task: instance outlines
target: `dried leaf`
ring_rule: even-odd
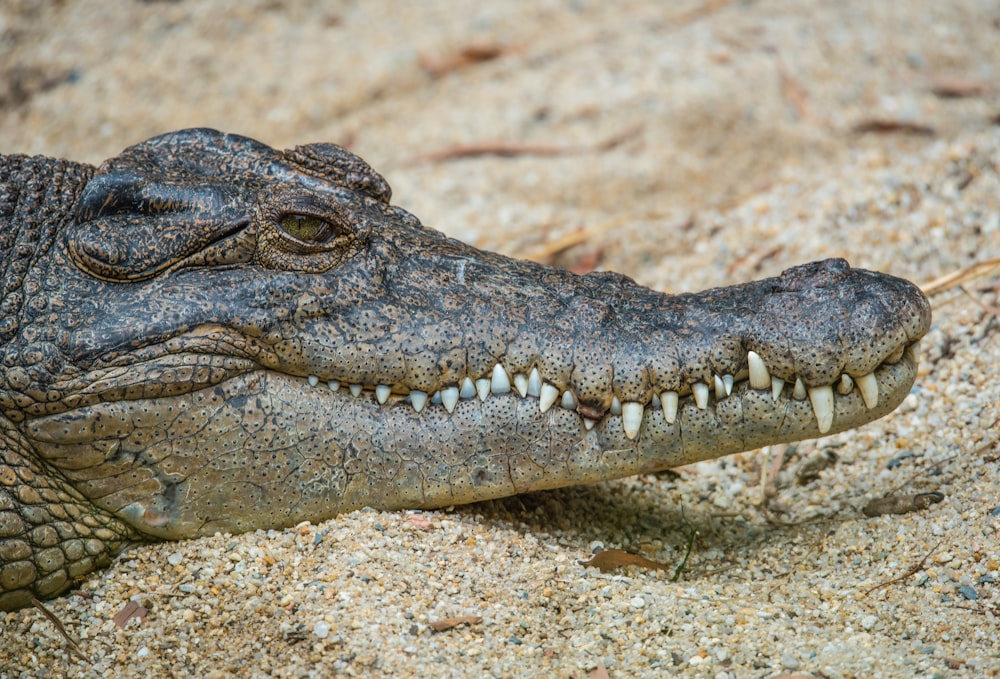
[[[610,549],[597,552],[590,560],[580,563],[585,566],[599,568],[603,573],[616,569],[629,566],[636,566],[640,568],[670,571],[668,566],[641,556],[617,549]]]
[[[484,142],[475,144],[454,146],[443,150],[425,154],[414,159],[412,163],[449,161],[484,156],[510,157],[527,155],[536,156],[552,156],[611,150],[637,134],[642,128],[641,123],[631,126],[592,145],[566,146],[496,142]]]
[[[113,618],[114,624],[118,627],[124,629],[129,620],[134,618],[143,623],[149,611],[134,600],[129,600]]]
[[[942,98],[966,98],[982,96],[989,93],[991,88],[988,82],[958,77],[942,76],[931,80],[929,84],[931,92]]]
[[[909,121],[889,119],[868,119],[860,122],[853,127],[854,133],[876,133],[881,134],[898,132],[900,133],[924,136],[933,136],[936,132],[932,127]]]
[[[84,662],[88,662],[88,658],[74,639],[69,635],[61,621],[46,607],[36,598],[32,598],[32,603],[56,628],[60,634],[69,645],[74,654]]]
[[[866,517],[872,517],[890,514],[903,514],[922,510],[934,504],[941,502],[945,494],[935,491],[903,495],[891,495],[871,501],[861,510]]]
[[[433,78],[440,78],[452,72],[473,65],[494,60],[506,54],[517,51],[518,48],[508,45],[489,43],[474,43],[462,47],[451,54],[437,58],[425,55],[421,55],[418,60],[420,66]]]
[[[404,521],[405,526],[419,530],[429,531],[434,528],[433,522],[424,515],[422,514],[415,513],[407,515]]]
[[[462,625],[473,625],[482,622],[482,616],[460,616],[458,617],[446,618],[436,621],[428,622],[428,627],[435,632],[443,632]]]
[[[995,269],[1000,268],[1000,257],[976,262],[960,270],[952,272],[922,285],[921,288],[926,295],[931,296],[988,275]]]
[[[810,121],[813,119],[809,105],[809,96],[806,89],[785,67],[783,63],[779,60],[777,63],[777,67],[781,92],[784,99],[795,111],[798,119],[805,121]]]

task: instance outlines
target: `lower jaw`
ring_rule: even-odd
[[[631,437],[625,433],[621,416],[608,413],[589,428],[578,412],[555,406],[541,413],[537,399],[511,392],[457,401],[452,411],[429,402],[420,413],[400,397],[380,404],[374,393],[311,388],[302,378],[258,370],[203,390],[167,398],[103,403],[31,421],[25,432],[38,451],[98,505],[118,515],[146,534],[172,538],[287,526],[303,520],[317,521],[364,506],[386,509],[446,506],[654,471],[768,445],[821,436],[810,401],[795,399],[788,385],[775,401],[770,389],[754,390],[745,382],[736,383],[731,394],[700,407],[691,396],[680,397],[675,420],[668,423],[662,407],[645,406],[640,429]],[[916,354],[906,351],[901,361],[876,369],[881,398],[869,409],[857,389],[834,397],[831,434],[885,416],[905,398],[916,373]],[[62,437],[68,425],[88,435],[70,442]],[[107,430],[94,431],[94,422],[115,424]],[[85,466],[72,467],[81,460],[93,460]]]

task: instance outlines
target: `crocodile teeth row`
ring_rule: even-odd
[[[478,397],[483,402],[491,394],[505,394],[515,390],[523,398],[537,398],[540,412],[545,414],[557,403],[565,410],[576,411],[578,403],[572,391],[559,388],[543,381],[537,368],[532,368],[529,374],[517,373],[511,378],[505,368],[498,362],[489,377],[475,380],[465,376],[459,386],[445,387],[431,394],[412,389],[405,398],[418,413],[423,411],[428,401],[443,407],[452,414],[460,401]],[[809,400],[820,432],[825,433],[831,429],[834,416],[834,393],[847,396],[856,386],[868,410],[876,408],[879,398],[879,384],[874,372],[858,377],[843,374],[835,385],[808,387],[799,379],[795,379],[790,398],[799,401]],[[750,350],[747,356],[748,368],[736,374],[713,375],[712,389],[705,381],[691,384],[692,396],[697,408],[707,410],[712,390],[717,402],[732,394],[735,382],[748,379],[750,388],[760,391],[770,390],[773,401],[777,401],[783,391],[786,381],[772,375],[760,355]],[[675,391],[664,391],[654,395],[651,404],[634,401],[621,402],[617,396],[612,397],[609,412],[612,416],[621,417],[624,434],[633,441],[639,435],[647,405],[661,408],[668,424],[676,423],[680,395]],[[389,385],[378,384],[373,388],[377,402],[384,405],[393,391]],[[354,397],[360,395],[365,387],[360,384],[347,384],[347,388]],[[343,386],[336,379],[326,382],[328,389],[336,392]],[[598,421],[584,416],[583,423],[589,431]],[[315,375],[308,375],[307,382],[312,386],[318,386],[320,379]],[[915,355],[917,351],[915,346],[906,349]]]

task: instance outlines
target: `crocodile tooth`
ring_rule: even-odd
[[[644,406],[641,402],[629,401],[622,404],[622,418],[623,428],[626,435],[630,440],[634,440],[637,436],[641,427],[644,411]]]
[[[328,389],[335,392],[339,390],[340,386],[339,382],[335,380],[331,380],[327,382]]]
[[[734,381],[739,382],[747,380],[749,376],[749,368],[741,368],[734,376]]]
[[[726,397],[725,386],[722,378],[718,375],[714,375],[713,377],[715,394],[716,400],[721,400]]]
[[[475,385],[471,379],[467,376],[462,379],[460,390],[460,398],[467,400],[477,396],[477,391]]]
[[[437,389],[431,396],[431,403],[439,406],[442,402],[441,397],[441,391]]]
[[[771,377],[768,369],[762,358],[754,351],[748,351],[749,380],[750,385],[753,389],[762,390],[769,388],[771,385]]]
[[[660,394],[660,400],[666,422],[671,425],[676,421],[679,397],[677,391],[665,391]]]
[[[617,396],[613,396],[611,402],[610,411],[612,415],[618,416],[622,414],[622,405],[620,401]]]
[[[807,394],[805,386],[801,379],[797,378],[793,389],[792,398],[796,400],[805,400]]]
[[[314,375],[310,375],[306,378],[310,386],[314,387],[318,385],[319,381],[319,380],[318,376]]]
[[[360,384],[350,384],[349,387],[350,392],[354,397],[359,396],[364,386]]]
[[[915,363],[919,363],[920,347],[920,341],[915,341],[907,347],[906,352],[908,355],[910,360]]]
[[[409,394],[409,399],[411,404],[416,412],[421,412],[425,406],[427,401],[427,393],[419,390],[411,390]]]
[[[886,357],[884,362],[892,364],[898,363],[902,358],[905,347],[901,345],[900,347],[893,351],[893,353]]]
[[[695,382],[692,386],[693,395],[698,408],[704,410],[707,408],[709,396],[709,390],[708,385],[702,382]]]
[[[459,389],[456,387],[448,387],[441,390],[441,402],[449,413],[453,413],[459,399]]]
[[[389,396],[391,392],[391,386],[381,384],[376,386],[375,391],[376,398],[379,404],[383,404],[387,401]]]
[[[825,386],[811,387],[808,390],[808,394],[817,422],[820,433],[825,433],[829,431],[831,427],[834,415],[834,398],[832,385],[823,385]]]
[[[476,390],[481,401],[485,402],[490,392],[491,379],[487,378],[480,378],[475,381]]]
[[[659,396],[654,392],[652,396],[651,402],[650,406],[654,409],[661,407]]]
[[[561,407],[568,410],[576,410],[577,406],[576,400],[573,394],[570,390],[566,390],[562,396],[561,403]]]
[[[513,376],[514,386],[523,399],[527,396],[528,384],[528,377],[522,373],[518,373]]]
[[[540,395],[542,383],[538,369],[533,367],[529,375],[528,380],[527,395],[533,397],[538,398]]]
[[[491,393],[496,394],[508,393],[511,387],[509,379],[506,371],[501,364],[497,363],[494,368],[491,376],[490,389]]]
[[[863,376],[854,378],[857,386],[868,409],[873,409],[878,405],[879,389],[877,378],[873,372]]]
[[[723,382],[725,390],[726,396],[731,395],[734,384],[734,379],[733,375],[727,374],[723,374]]]
[[[771,382],[772,400],[777,401],[780,396],[783,389],[784,384],[784,380],[782,378],[774,377],[772,375]]]
[[[854,385],[854,381],[848,374],[843,373],[837,387],[837,393],[841,395],[848,395],[853,389]]]
[[[552,385],[546,383],[542,383],[539,399],[539,406],[540,412],[544,413],[547,412],[559,397],[559,390]]]
[[[584,417],[583,422],[585,427],[588,431],[593,429],[594,425],[596,424],[596,420],[594,420]]]

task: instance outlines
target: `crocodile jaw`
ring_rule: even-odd
[[[911,343],[894,362],[885,362],[870,374],[878,386],[878,399],[869,405],[870,394],[841,382],[832,386],[832,417],[817,411],[807,389],[801,396],[791,383],[752,386],[749,376],[735,381],[730,392],[710,390],[704,404],[694,392],[675,399],[667,393],[643,406],[637,430],[627,430],[628,404],[612,408],[596,421],[579,413],[565,397],[545,407],[537,382],[529,377],[523,396],[516,385],[521,375],[499,377],[497,369],[482,395],[474,389],[460,389],[455,400],[439,391],[420,404],[413,394],[388,394],[358,385],[334,385],[268,370],[256,370],[227,379],[216,386],[176,396],[100,403],[30,421],[25,432],[41,456],[60,468],[74,486],[100,506],[151,537],[174,538],[247,530],[322,518],[365,506],[390,508],[446,506],[572,484],[593,482],[663,469],[775,443],[813,437],[847,429],[890,412],[904,399],[917,372],[917,343]],[[819,426],[830,417],[826,432]]]

